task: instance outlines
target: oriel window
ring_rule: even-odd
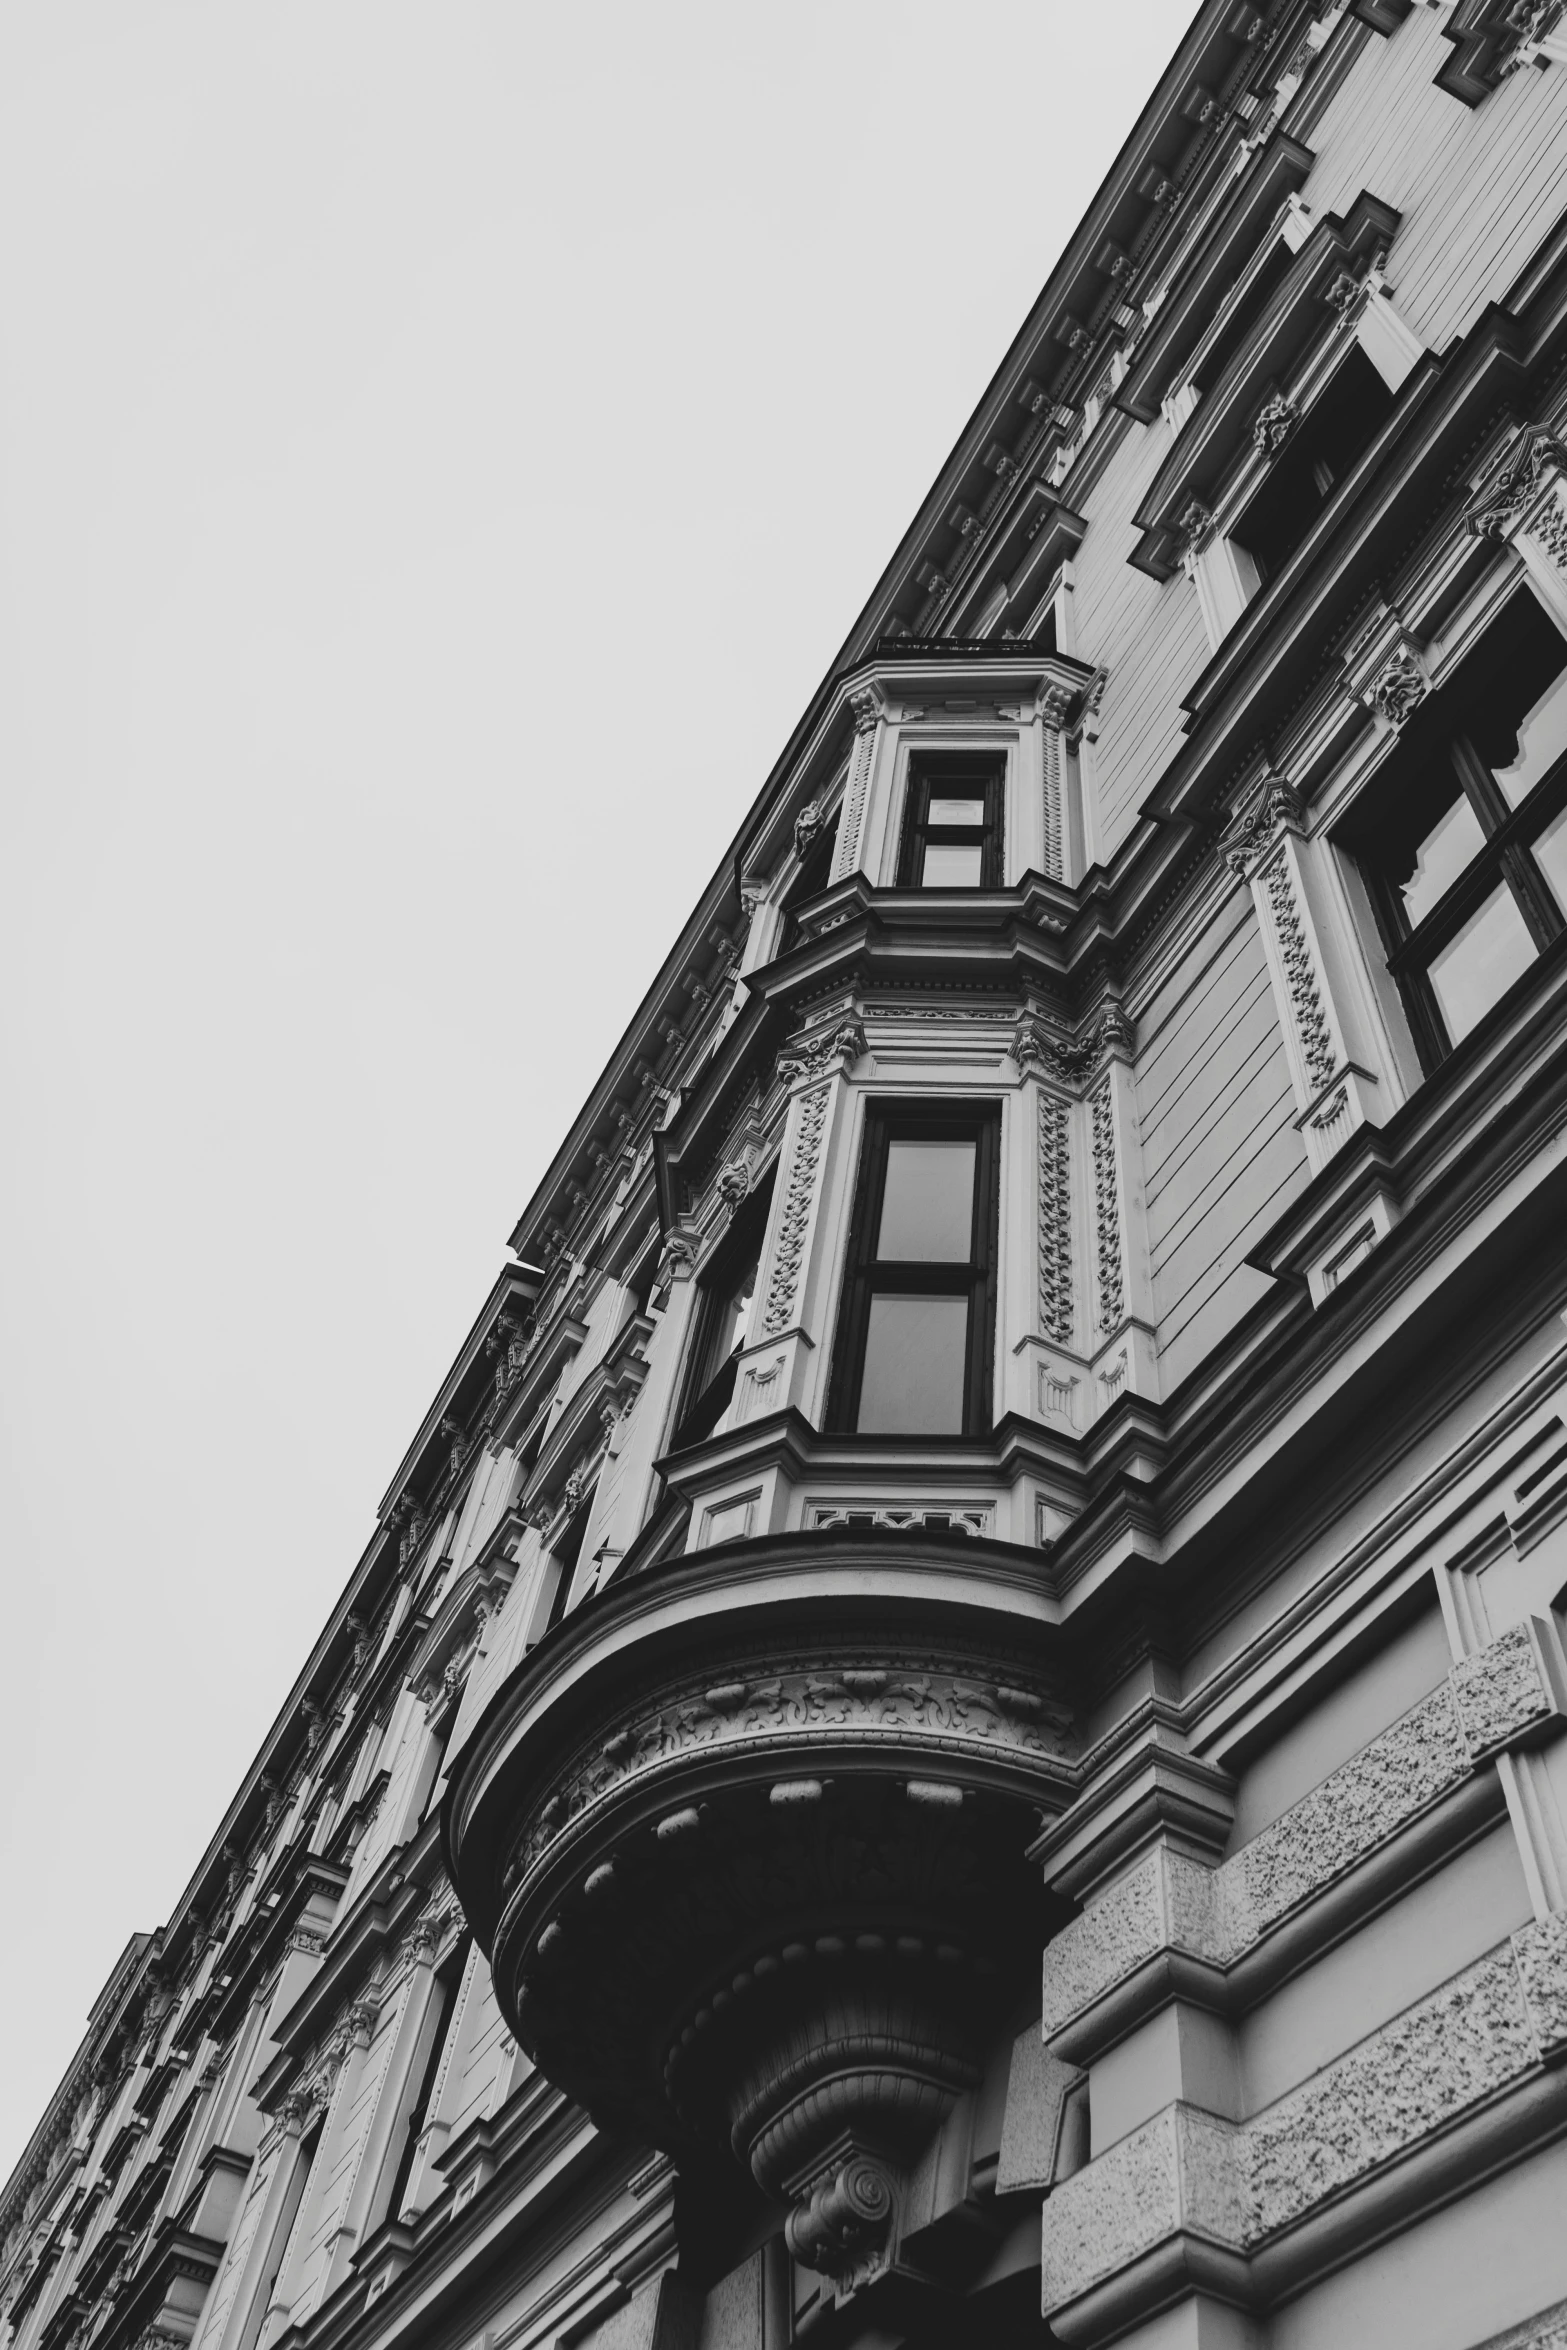
[[[1429,1071],[1480,1022],[1563,929],[1567,897],[1567,643],[1531,593],[1516,594],[1451,682],[1412,716],[1393,761],[1340,835],[1366,871],[1391,971],[1399,983],[1423,1065]]]
[[[850,1234],[829,1404],[829,1421],[836,1430],[874,1435],[977,1436],[990,1428],[992,1394],[999,1108],[902,1103],[873,1106],[868,1117]]]
[[[997,888],[1001,886],[1004,759],[928,753],[911,762],[898,873],[898,887],[945,889]]]

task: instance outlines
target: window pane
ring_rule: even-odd
[[[1430,964],[1430,976],[1446,1026],[1455,1042],[1465,1036],[1532,962],[1537,951],[1509,890],[1500,887]]]
[[[982,877],[982,845],[928,844],[925,849],[922,880],[924,887],[979,887]]]
[[[1567,673],[1557,679],[1527,713],[1519,728],[1515,755],[1507,766],[1493,766],[1494,777],[1510,804],[1516,807],[1567,748]]]
[[[982,828],[985,820],[985,809],[983,798],[933,798],[929,804],[927,821],[932,827],[951,826]]]
[[[953,1296],[877,1295],[871,1300],[857,1423],[860,1432],[949,1435],[962,1433],[964,1372],[968,1311],[967,1299]]]
[[[1534,857],[1544,871],[1562,908],[1567,912],[1567,809],[1563,809],[1531,844]]]
[[[1461,792],[1416,849],[1412,871],[1397,882],[1410,926],[1417,925],[1484,846],[1484,835],[1471,803]]]
[[[876,1255],[882,1262],[969,1262],[971,1252],[976,1143],[970,1136],[926,1140],[896,1139],[890,1140]]]
[[[712,1327],[704,1349],[700,1369],[699,1392],[723,1367],[743,1342],[748,1314],[759,1267],[754,1259],[734,1280],[715,1303]]]

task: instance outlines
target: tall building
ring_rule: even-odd
[[[409,1445],[364,1553],[168,1923],[130,1941],[0,2206],[5,2350],[705,2350],[1125,2342],[1143,2350],[1464,2350],[1567,2342],[1567,516],[1567,25],[1561,0],[1207,0],[519,1222],[503,1270]]]

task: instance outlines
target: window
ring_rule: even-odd
[[[874,1106],[869,1112],[851,1228],[828,1414],[830,1425],[839,1431],[881,1435],[974,1436],[987,1432],[991,1418],[998,1108],[909,1103]]]
[[[1323,507],[1369,445],[1394,405],[1394,395],[1381,374],[1358,347],[1351,349],[1311,408],[1295,427],[1232,534],[1255,560],[1263,580],[1276,575],[1307,535]]]
[[[904,888],[997,888],[1001,885],[1004,760],[958,755],[926,755],[911,763],[897,885]]]
[[[709,1436],[733,1394],[738,1355],[745,1343],[751,1304],[754,1297],[772,1185],[770,1179],[743,1203],[730,1231],[702,1275],[693,1321],[682,1405],[673,1442],[676,1451]]]
[[[430,2119],[447,2033],[471,1946],[471,1936],[464,1934],[435,1974],[426,2013],[420,2026],[420,2043],[413,2074],[415,2085],[408,2110],[398,2162],[385,2206],[393,2220],[401,2214],[421,2136]]]
[[[783,919],[776,952],[780,957],[793,949],[800,941],[799,910],[822,894],[829,887],[837,834],[837,821],[836,816],[817,836],[804,855],[798,872],[783,901]]]
[[[1530,593],[1517,594],[1449,683],[1413,716],[1389,768],[1341,835],[1366,872],[1392,972],[1399,983],[1423,1065],[1429,1071],[1480,1021],[1564,927],[1567,872],[1567,644]]]

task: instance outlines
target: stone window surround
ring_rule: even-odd
[[[1313,1172],[1319,1172],[1363,1123],[1380,1125],[1426,1081],[1365,885],[1353,857],[1336,843],[1348,812],[1395,748],[1407,712],[1450,679],[1510,598],[1525,582],[1567,639],[1567,577],[1539,533],[1538,518],[1567,487],[1567,473],[1547,454],[1536,485],[1499,530],[1479,529],[1508,453],[1534,439],[1558,446],[1542,427],[1526,427],[1481,469],[1479,487],[1441,556],[1427,565],[1419,590],[1401,611],[1384,605],[1353,637],[1343,658],[1343,701],[1372,720],[1332,762],[1307,805],[1288,774],[1266,767],[1241,789],[1221,850],[1234,871],[1252,887],[1296,1093],[1298,1121]],[[1429,640],[1418,634],[1422,614],[1440,608],[1454,574],[1472,558],[1475,536],[1497,536],[1504,550]],[[1299,771],[1308,786],[1314,756],[1306,746]],[[1335,1284],[1326,1278],[1312,1286],[1319,1305]],[[1368,1255],[1390,1226],[1384,1217],[1369,1238]]]
[[[1169,579],[1181,565],[1193,536],[1194,508],[1202,529],[1239,453],[1250,443],[1255,419],[1274,385],[1291,380],[1316,352],[1361,333],[1361,309],[1387,296],[1381,266],[1397,235],[1399,213],[1364,193],[1341,221],[1335,214],[1316,217],[1297,195],[1290,197],[1254,256],[1225,311],[1186,364],[1185,379],[1163,402],[1172,443],[1132,519],[1140,535],[1128,559],[1157,580]],[[1224,323],[1245,300],[1248,288],[1283,245],[1295,258],[1222,365],[1216,381],[1196,391],[1206,354],[1222,343]],[[1377,338],[1376,321],[1366,327],[1368,355],[1387,372],[1392,349]],[[1418,354],[1420,346],[1405,327],[1397,339]]]

